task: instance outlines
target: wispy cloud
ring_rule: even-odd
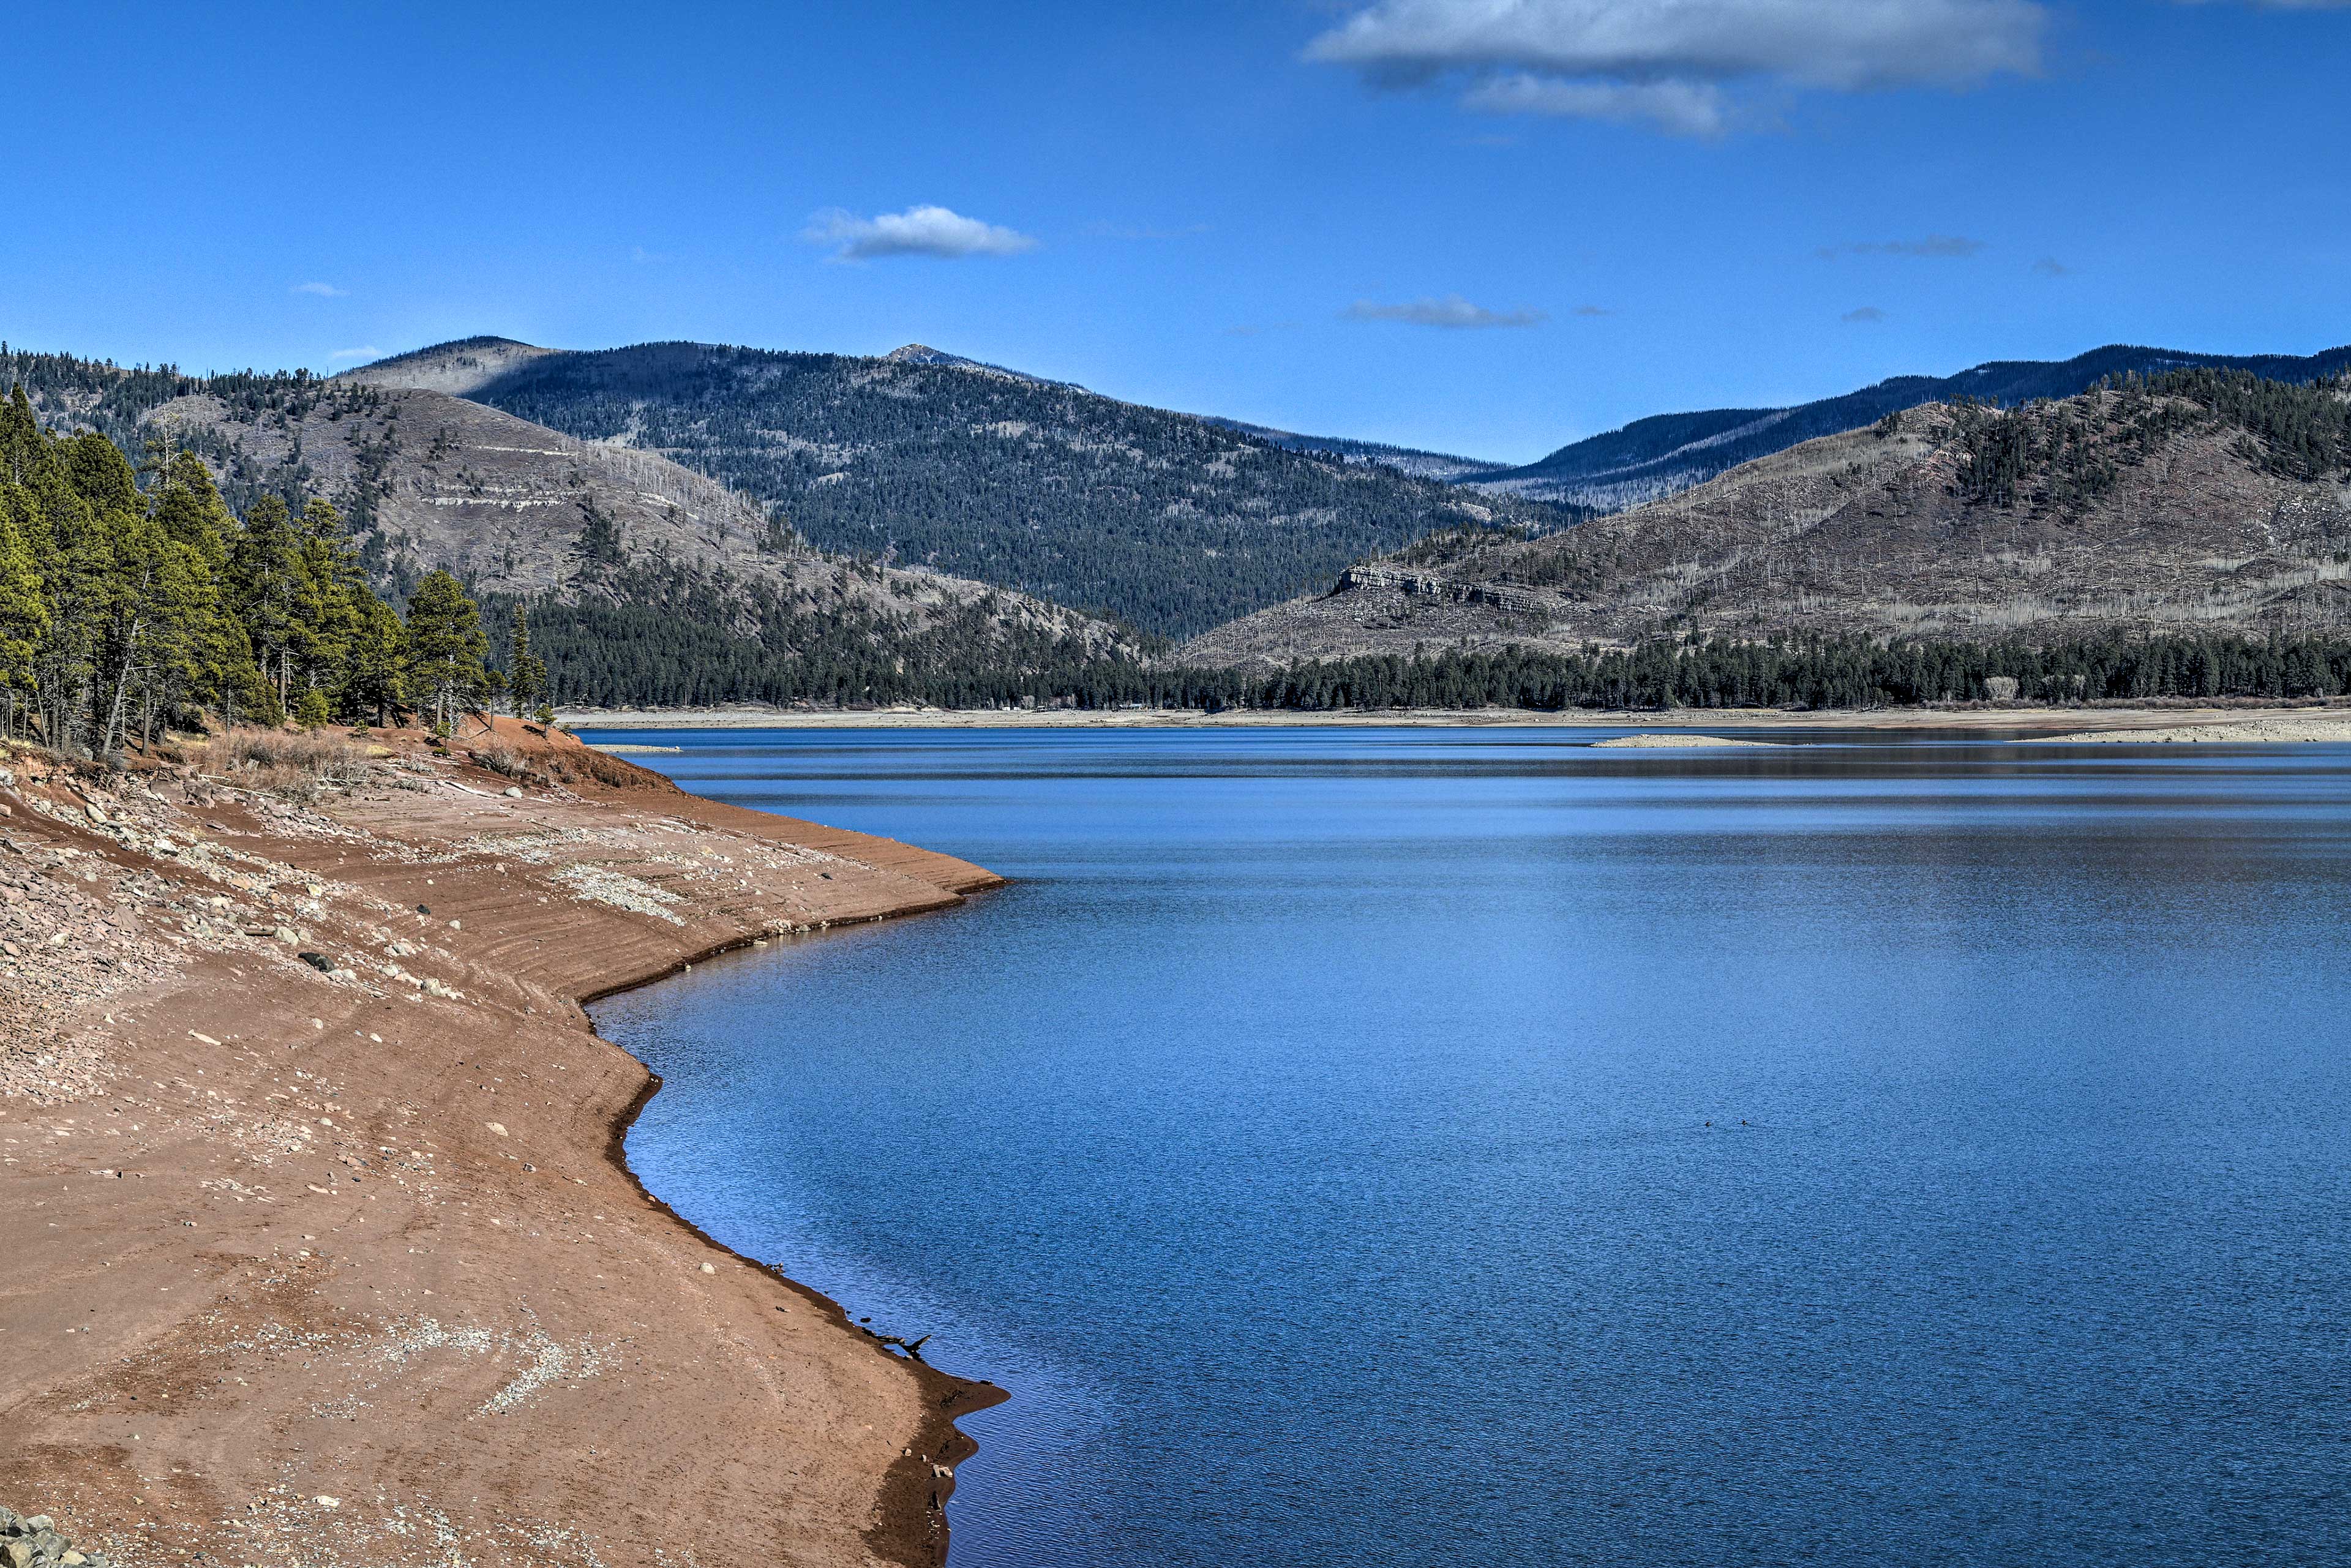
[[[1426,298],[1395,304],[1359,299],[1342,313],[1344,319],[1393,322],[1450,329],[1463,329],[1534,327],[1547,319],[1541,311],[1528,309],[1496,311],[1472,303],[1456,293],[1440,298]]]
[[[1986,248],[1985,242],[1960,235],[1932,234],[1919,239],[1852,243],[1841,246],[1821,247],[1816,253],[1822,259],[1833,259],[1842,255],[1877,255],[1931,259],[1961,259],[1974,256]]]
[[[1375,87],[1393,89],[1454,83],[1466,108],[1489,112],[1555,115],[1635,123],[1683,136],[1718,136],[1749,120],[1743,98],[1805,90],[1852,92],[1912,87],[1965,88],[1997,75],[2037,73],[2050,12],[2039,0],[1374,0],[1311,42],[1307,59],[1354,68]]]
[[[291,292],[324,298],[340,298],[348,296],[348,290],[322,281],[309,281],[293,286]]]
[[[1570,314],[1581,318],[1600,318],[1612,316],[1616,313],[1614,309],[1587,303],[1575,307]]]
[[[328,357],[330,361],[370,361],[382,357],[384,350],[371,345],[333,350]]]
[[[2074,269],[2053,256],[2043,256],[2033,262],[2032,270],[2037,274],[2053,277],[2066,277]]]
[[[1272,333],[1298,329],[1300,323],[1293,321],[1277,321],[1261,324],[1240,324],[1225,329],[1225,335],[1241,338],[1251,338]]]
[[[1865,324],[1882,322],[1887,319],[1887,313],[1876,306],[1865,306],[1844,312],[1839,319],[1849,324]]]
[[[940,205],[916,205],[902,213],[863,217],[836,208],[817,213],[800,236],[810,243],[832,246],[834,260],[859,261],[906,256],[956,259],[977,256],[1008,256],[1034,249],[1039,242],[1025,234],[962,215]]]
[[[631,260],[636,265],[652,265],[667,263],[679,259],[675,254],[653,251],[640,246],[631,247]]]

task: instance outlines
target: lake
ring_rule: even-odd
[[[598,1005],[599,1026],[665,1077],[627,1145],[647,1186],[713,1234],[926,1347],[935,1364],[1006,1385],[1012,1401],[964,1423],[982,1445],[950,1504],[954,1563],[970,1568],[1373,1564],[2236,1564],[2351,1562],[2351,747],[2050,747],[1813,731],[1786,750],[1593,751],[1593,730],[638,731],[608,738],[684,747],[646,759],[703,795],[915,841],[1018,879],[956,911],[769,946]]]

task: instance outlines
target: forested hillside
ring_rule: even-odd
[[[692,701],[725,682],[779,700],[866,701],[986,690],[1000,701],[1046,692],[1061,673],[1098,659],[1132,660],[1139,646],[1116,629],[1054,605],[935,572],[892,569],[820,552],[758,506],[653,454],[582,442],[448,393],[283,374],[193,378],[167,370],[127,370],[62,356],[0,353],[0,386],[23,385],[39,419],[58,429],[103,434],[126,453],[183,455],[198,459],[237,515],[271,497],[297,512],[314,497],[338,507],[343,539],[371,582],[398,599],[435,569],[448,568],[480,599],[494,633],[515,606],[527,606],[564,701]]]
[[[196,454],[152,446],[143,471],[135,470],[114,442],[94,429],[62,437],[42,428],[20,384],[0,406],[0,737],[31,736],[66,752],[110,756],[208,714],[225,723],[384,723],[405,709],[423,712],[443,726],[502,689],[519,712],[537,707],[548,694],[525,628],[506,678],[490,674],[478,609],[446,571],[427,573],[407,597],[404,617],[371,589],[335,507],[313,497],[297,512],[271,493],[234,515]]]
[[[1436,537],[1342,574],[1333,591],[1265,612],[1193,641],[1181,656],[1204,664],[1408,652],[1420,643],[1580,648],[1586,641],[1808,633],[1997,640],[2018,634],[2064,640],[2106,631],[2333,632],[2351,624],[2351,406],[2343,381],[2300,386],[2233,371],[2191,370],[2149,379],[2125,376],[2080,397],[2005,410],[1966,402],[1889,414],[1871,428],[1817,440],[1751,463],[1684,494],[1544,538],[1510,540],[1486,532]]]
[[[1865,427],[1891,413],[1931,403],[1963,400],[2008,406],[2078,395],[2116,376],[2160,374],[2181,369],[2241,370],[2266,380],[2307,383],[2351,370],[2351,346],[2310,356],[2219,356],[2142,347],[2109,346],[2062,361],[1994,361],[1947,377],[1899,376],[1854,392],[1791,407],[1715,410],[1654,416],[1567,445],[1524,467],[1457,476],[1480,488],[1614,510],[1673,495],[1746,463],[1816,438]]]
[[[579,438],[659,454],[732,486],[818,548],[934,568],[1116,617],[1150,632],[1185,636],[1300,591],[1354,560],[1442,529],[1496,525],[1544,532],[1571,516],[1513,497],[1489,497],[1337,455],[1295,452],[1207,419],[1154,410],[917,348],[881,360],[671,343],[524,357],[470,388],[467,396]],[[482,357],[479,339],[350,372],[351,381],[450,385],[449,357]]]

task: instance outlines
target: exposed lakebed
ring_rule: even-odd
[[[2289,1563],[2351,1558],[2351,1362],[2346,1356],[2351,747],[2077,747],[1764,733],[1802,745],[1728,751],[1599,751],[1547,731],[631,732],[681,752],[647,758],[700,794],[913,841],[1019,879],[957,911],[749,951],[598,1006],[600,1026],[666,1078],[629,1139],[647,1186],[723,1240],[828,1293],[950,1370],[1006,1384],[1014,1399],[964,1424],[982,1443],[951,1504],[957,1565],[1177,1564]]]

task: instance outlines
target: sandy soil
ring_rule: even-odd
[[[1734,729],[2013,730],[2021,733],[2168,727],[2252,719],[2342,718],[2346,710],[2324,706],[2171,707],[2146,706],[2043,708],[2016,706],[1958,705],[1946,706],[1849,710],[1706,709],[1617,711],[1577,710],[1554,714],[1515,709],[1434,709],[1324,713],[1233,711],[1212,715],[1190,711],[956,711],[910,707],[862,712],[792,709],[572,710],[559,716],[563,724],[580,729],[723,728],[961,728],[1475,727],[1486,727]]]
[[[2233,744],[2351,742],[2351,716],[2283,716],[2250,718],[2121,731],[2091,731],[2033,738],[2040,744],[2086,743],[2170,744],[2220,743]]]
[[[593,1035],[579,1003],[747,940],[951,906],[998,878],[949,856],[692,799],[637,768],[507,724],[525,782],[402,740],[357,784],[303,804],[207,780],[201,754],[178,772],[70,776],[21,749],[0,760],[0,1498],[124,1564],[925,1563],[942,1561],[952,1469],[971,1448],[949,1421],[1002,1396],[902,1358],[820,1298],[708,1242],[640,1188],[620,1161],[620,1131],[654,1084],[640,1063]]]
[[[1608,738],[1593,743],[1594,748],[1652,749],[1698,749],[1726,747],[1779,747],[1781,743],[1740,737],[1725,737],[1692,732],[1645,734]]]

